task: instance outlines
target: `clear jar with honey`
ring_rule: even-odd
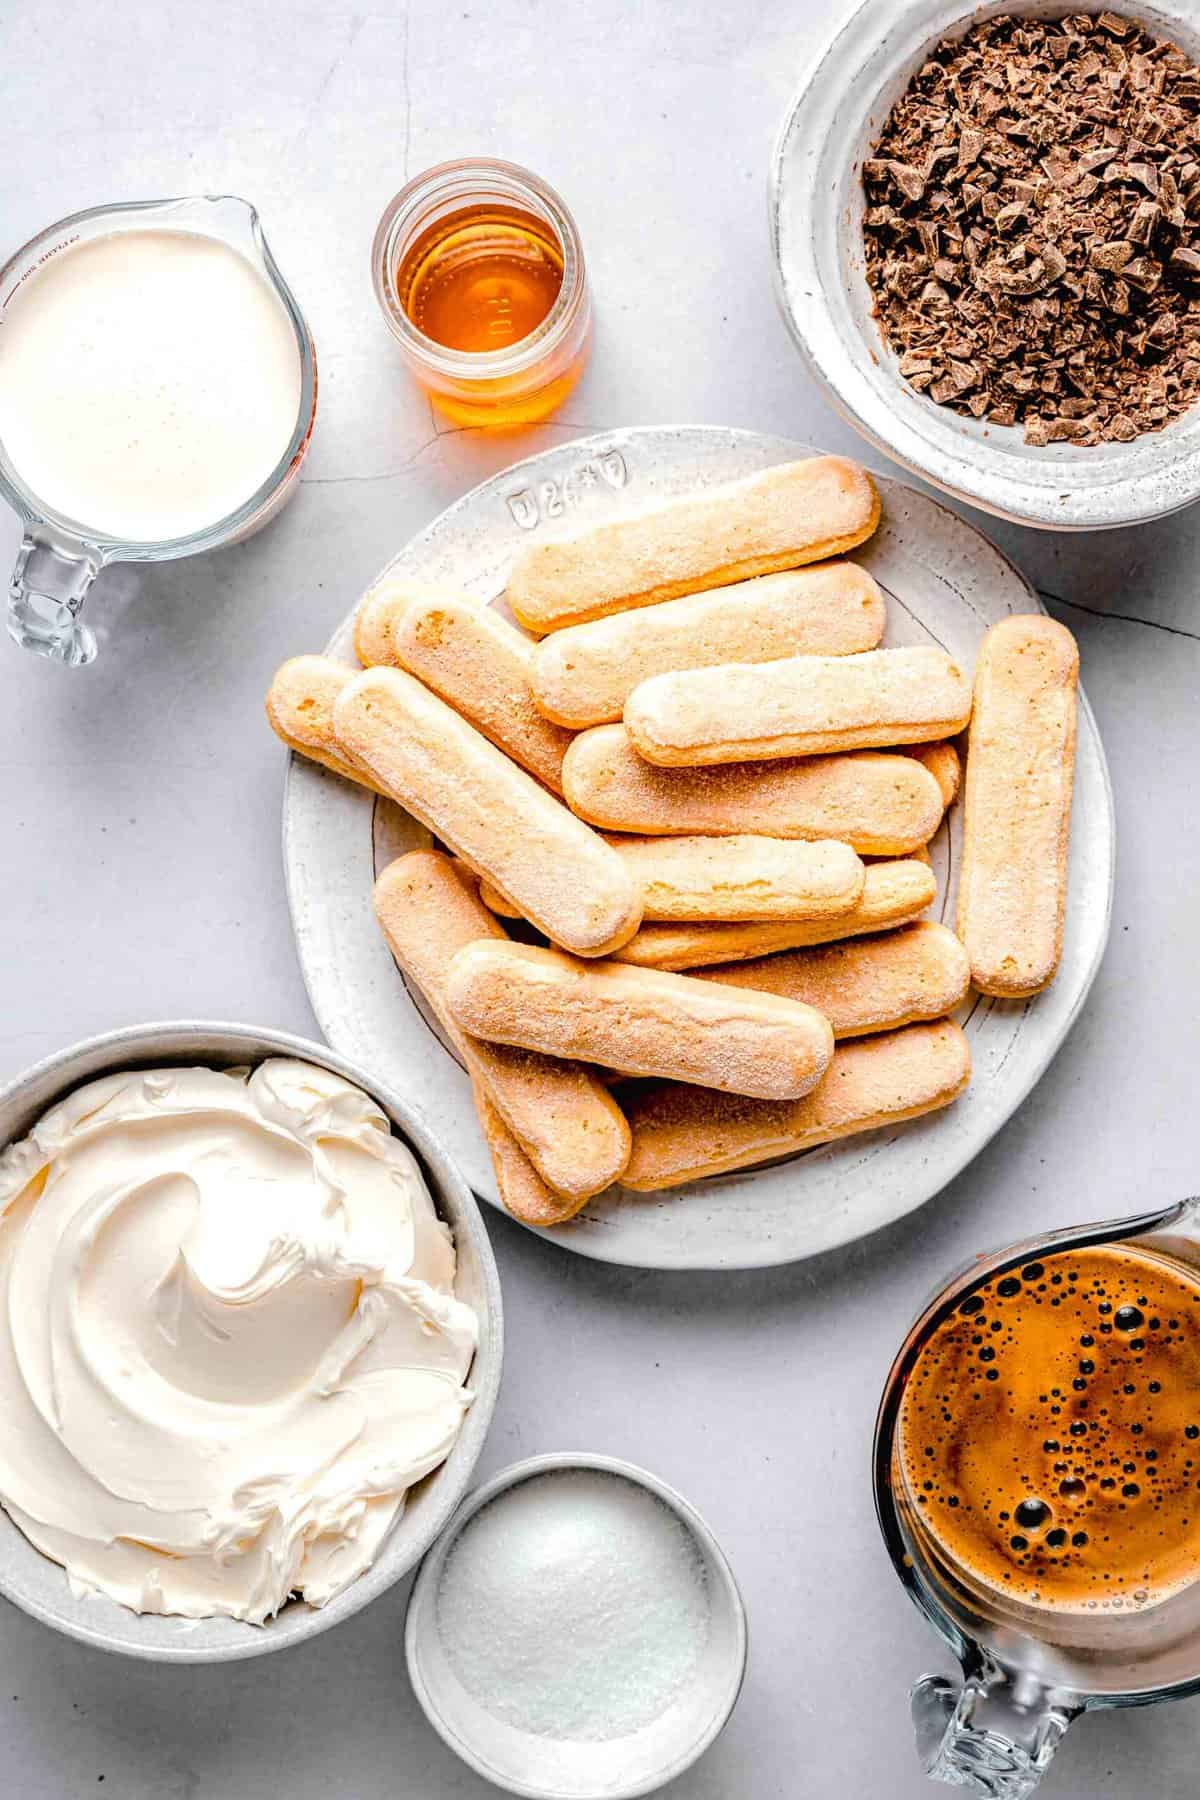
[[[439,410],[459,425],[511,427],[541,421],[558,408],[577,383],[588,353],[591,319],[583,252],[576,225],[558,194],[529,171],[508,162],[471,159],[437,165],[410,182],[387,207],[376,233],[372,253],[373,283],[383,314],[413,373]]]

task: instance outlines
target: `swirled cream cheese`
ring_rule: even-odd
[[[76,1592],[101,1591],[137,1611],[266,1621],[294,1591],[321,1606],[369,1567],[413,1484],[440,1464],[453,1446],[471,1396],[464,1384],[478,1338],[476,1314],[452,1295],[456,1253],[412,1156],[365,1093],[334,1074],[299,1061],[270,1059],[251,1072],[177,1068],[106,1076],[70,1095],[0,1158],[0,1500],[29,1540],[65,1567]]]

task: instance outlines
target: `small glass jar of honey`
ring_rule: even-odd
[[[412,371],[438,409],[459,425],[514,426],[538,422],[556,410],[580,378],[590,342],[590,305],[582,247],[574,221],[558,194],[529,171],[508,162],[474,159],[436,165],[409,183],[386,208],[371,249],[373,282],[383,314]]]

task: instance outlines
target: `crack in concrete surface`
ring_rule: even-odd
[[[1101,608],[1089,606],[1040,587],[1038,591],[1043,599],[1103,620],[1110,620],[1144,627],[1200,643],[1200,632],[1194,632],[1162,622]]]

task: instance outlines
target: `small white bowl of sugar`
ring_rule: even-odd
[[[730,1716],[742,1685],[747,1655],[746,1615],[730,1567],[706,1524],[688,1503],[656,1477],[616,1458],[557,1453],[515,1464],[468,1497],[424,1563],[413,1589],[406,1624],[406,1653],[414,1691],[435,1729],[461,1758],[493,1784],[533,1800],[626,1800],[652,1792],[688,1768],[713,1742]]]

